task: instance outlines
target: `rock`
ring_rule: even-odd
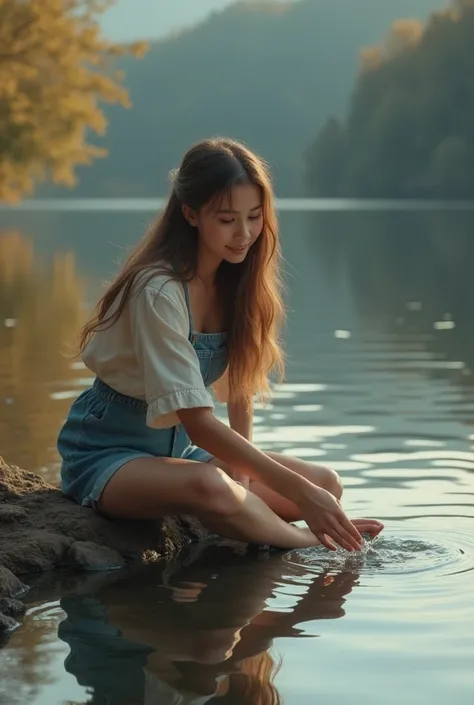
[[[27,514],[26,510],[20,507],[5,505],[0,505],[0,522],[11,522],[19,520],[26,518]]]
[[[15,499],[20,499],[26,494],[36,492],[47,491],[53,489],[40,476],[33,473],[21,470],[15,466],[9,467],[0,456],[0,502]]]
[[[20,611],[12,610],[12,605],[17,603],[21,605],[17,600],[13,600],[11,596],[20,596],[28,590],[27,586],[23,583],[8,569],[0,565],[0,597],[0,613],[0,633],[12,630],[18,624],[9,616],[13,613],[20,614]]]
[[[1,565],[0,566],[0,596],[5,597],[14,597],[25,593],[29,588],[22,582],[8,569]]]
[[[91,509],[80,506],[63,495],[58,487],[49,484],[38,475],[8,464],[0,457],[0,632],[14,629],[17,625],[11,614],[20,614],[19,608],[4,599],[20,595],[28,589],[17,576],[24,574],[44,571],[63,566],[72,566],[82,571],[110,571],[132,562],[143,563],[175,559],[185,546],[209,536],[208,532],[192,517],[170,517],[157,521],[111,521],[100,516]]]
[[[20,601],[15,599],[9,598],[0,598],[0,612],[7,616],[20,616],[24,614],[26,610],[25,605]]]
[[[50,570],[56,567],[66,565],[66,555],[74,540],[63,535],[40,529],[32,530],[28,528],[24,528],[15,532],[15,543],[8,543],[0,545],[0,559],[2,563],[17,575],[33,572]]]
[[[117,551],[106,546],[102,546],[92,542],[77,541],[70,548],[67,555],[68,560],[73,566],[81,568],[82,570],[97,571],[115,570],[125,566],[126,562],[124,558]]]
[[[196,519],[188,517],[171,517],[156,521],[114,521],[103,518],[91,509],[82,507],[62,494],[58,488],[49,484],[38,475],[7,464],[0,458],[0,598],[14,596],[26,590],[26,586],[18,579],[19,575],[72,565],[80,570],[111,570],[132,562],[166,561],[176,558],[183,548],[191,542],[198,541],[209,535]],[[0,629],[12,628],[12,619],[3,613]]]
[[[0,612],[0,633],[10,631],[16,628],[18,624],[14,619]]]

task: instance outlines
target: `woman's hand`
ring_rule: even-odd
[[[374,539],[384,528],[384,524],[377,520],[367,519],[355,519],[351,522],[357,529],[361,533],[369,533]]]
[[[340,502],[329,492],[313,485],[308,482],[305,487],[303,496],[295,502],[302,512],[302,517],[321,544],[333,551],[337,550],[337,545],[349,551],[355,550],[360,551],[362,546],[362,538],[357,527],[349,520],[342,509]]]

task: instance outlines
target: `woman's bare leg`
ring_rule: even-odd
[[[108,482],[99,501],[98,510],[106,516],[113,518],[140,519],[153,519],[167,515],[193,514],[210,530],[224,537],[251,543],[266,544],[286,548],[315,546],[319,542],[309,530],[292,526],[275,514],[264,501],[232,480],[223,470],[211,464],[167,458],[141,458],[126,463]]]
[[[327,490],[339,500],[342,496],[343,486],[339,476],[336,472],[327,467],[318,465],[293,457],[269,451],[267,455],[307,479],[315,485]],[[250,491],[261,499],[280,517],[288,522],[301,521],[301,514],[299,509],[293,502],[262,483],[255,481],[250,481]],[[214,457],[210,462],[223,470],[232,477],[232,473],[226,464]]]

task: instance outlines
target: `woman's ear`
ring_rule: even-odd
[[[189,224],[194,227],[197,227],[198,224],[197,219],[197,215],[195,211],[187,205],[183,205],[182,208],[182,212],[184,217]]]

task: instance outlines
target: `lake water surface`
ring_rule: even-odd
[[[287,382],[277,387],[272,405],[256,411],[254,440],[259,446],[331,465],[340,472],[345,484],[344,508],[351,517],[371,516],[386,522],[386,531],[359,556],[315,550],[275,554],[205,549],[174,566],[141,568],[122,574],[32,576],[26,620],[5,641],[0,654],[0,703],[7,705],[152,705],[252,704],[412,705],[471,704],[474,698],[474,328],[473,304],[474,210],[470,206],[455,208],[437,204],[326,204],[285,204],[280,219],[286,267],[288,319],[285,335],[288,364]],[[147,205],[121,203],[0,210],[0,454],[8,461],[39,472],[51,482],[58,478],[56,435],[72,399],[91,382],[88,371],[65,354],[83,316],[120,259],[154,216]]]

